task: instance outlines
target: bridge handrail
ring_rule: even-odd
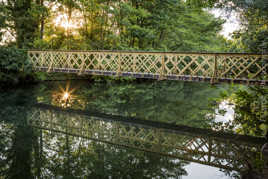
[[[199,55],[197,54],[204,55],[243,55],[264,56],[268,56],[268,53],[250,53],[232,52],[207,52],[209,51],[194,52],[188,51],[190,52],[178,51],[144,51],[120,50],[72,50],[56,49],[58,50],[50,49],[41,50],[39,49],[29,49],[26,51],[33,52],[87,52],[92,53],[98,52],[119,53],[129,53],[138,54],[142,53],[153,54],[185,54],[192,55],[190,54]]]
[[[268,55],[264,54],[228,53],[203,53],[197,52],[193,53],[187,52],[154,52],[120,51],[72,51],[58,50],[54,51],[46,50],[28,50],[28,57],[36,70],[41,70],[49,72],[59,72],[85,74],[105,75],[114,76],[130,76],[144,78],[179,80],[210,80],[212,84],[216,81],[234,81],[240,82],[244,81],[249,82],[268,83],[268,78],[267,74],[268,68]],[[147,77],[143,76],[145,75],[150,75]]]

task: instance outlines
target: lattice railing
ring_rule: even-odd
[[[268,69],[268,55],[236,54],[215,54],[209,53],[205,54],[199,53],[175,53],[141,52],[123,52],[101,51],[28,51],[28,55],[29,59],[32,64],[34,69],[49,72],[65,72],[69,73],[109,75],[145,77],[149,78],[172,79],[209,79],[213,81],[218,79],[233,80],[260,81],[267,83],[268,79],[267,73]]]
[[[116,121],[106,121],[93,116],[88,116],[71,113],[66,113],[57,111],[41,109],[36,108],[33,112],[30,121],[31,125],[40,129],[46,130],[58,133],[63,133],[79,137],[105,142],[116,145],[131,147],[140,150],[157,153],[164,155],[181,159],[230,170],[246,170],[250,161],[256,158],[256,154],[260,151],[261,145],[236,141],[226,140],[225,138],[219,139],[219,138],[190,134],[192,135],[187,135],[184,133],[177,133],[169,130],[158,128],[148,127],[144,127],[140,125],[128,124]]]

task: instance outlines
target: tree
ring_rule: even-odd
[[[56,10],[48,12],[50,15],[45,24],[44,38],[43,43],[36,43],[38,48],[46,48],[51,47],[55,49],[67,48],[74,49],[116,49],[120,50],[124,49],[174,51],[223,51],[225,47],[225,39],[218,34],[224,21],[220,19],[215,18],[205,10],[201,9],[190,9],[184,1],[165,0],[141,1],[137,0],[129,1],[117,1],[105,0],[107,1],[93,0],[88,1],[82,0],[72,1],[72,5],[69,5],[67,1],[59,1]],[[81,21],[82,25],[78,27],[73,27],[67,29],[61,25],[55,26],[55,19],[60,13],[67,15],[69,20],[73,22],[77,19],[77,21]],[[71,33],[66,33],[66,31],[71,31]]]
[[[233,37],[235,41],[235,45],[240,47],[244,52],[263,53],[267,53],[268,49],[268,25],[267,27],[268,21],[268,5],[267,1],[257,0],[211,0],[202,1],[198,0],[188,0],[187,2],[190,6],[205,7],[211,7],[220,8],[226,11],[230,11],[234,10],[240,14],[240,19],[241,29],[233,33]]]
[[[8,0],[6,1],[2,1],[1,3],[2,7],[1,12],[5,17],[6,15],[6,22],[7,26],[13,30],[16,34],[16,46],[19,48],[32,48],[34,40],[38,37],[39,27],[42,18],[41,18],[40,14],[42,14],[44,10],[43,9],[43,5],[42,7],[43,0],[38,0],[34,1],[30,0]]]
[[[257,136],[263,136],[267,133],[268,119],[267,107],[268,105],[268,90],[266,87],[252,86],[251,87],[238,89],[234,88],[229,89],[229,92],[225,91],[222,96],[223,98],[228,100],[234,103],[235,107],[235,113],[234,120],[229,122],[232,123],[231,127],[236,126],[235,131],[241,134]]]

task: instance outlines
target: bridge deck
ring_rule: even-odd
[[[148,78],[157,79],[180,80],[207,81],[215,82],[218,81],[248,82],[268,84],[268,77],[267,73],[268,69],[268,55],[250,54],[234,54],[212,53],[194,53],[142,52],[124,52],[102,51],[38,51],[30,50],[27,55],[35,70],[39,71],[71,73],[100,75],[113,76],[129,76],[137,78]]]

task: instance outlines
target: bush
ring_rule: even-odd
[[[15,48],[7,47],[0,47],[0,85],[7,85],[5,84],[13,85],[18,84],[18,83],[27,81],[28,79],[32,79],[33,81],[33,74],[31,71],[31,67],[28,61],[27,60],[27,52],[28,51]]]

